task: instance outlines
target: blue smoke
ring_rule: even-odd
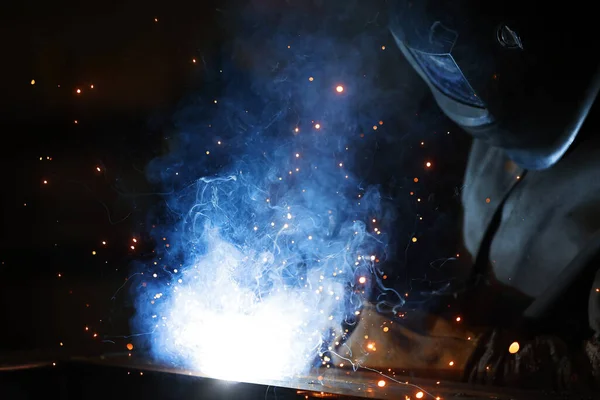
[[[392,215],[384,205],[378,187],[365,184],[364,160],[369,162],[377,137],[385,128],[382,119],[383,96],[376,89],[377,62],[382,26],[345,30],[351,22],[346,8],[332,11],[321,7],[324,17],[317,21],[308,9],[283,14],[280,10],[249,8],[235,14],[237,39],[225,51],[231,58],[209,72],[216,75],[201,97],[193,99],[176,117],[177,128],[167,154],[154,160],[147,168],[149,179],[166,187],[162,211],[153,216],[156,259],[144,272],[145,282],[136,288],[136,315],[133,322],[135,332],[148,332],[151,353],[161,360],[219,378],[250,381],[287,377],[305,372],[331,348],[333,339],[349,333],[371,288],[380,283],[376,265],[386,259]]]

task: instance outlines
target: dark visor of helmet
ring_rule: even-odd
[[[432,54],[413,49],[409,49],[412,55],[432,85],[445,95],[457,101],[470,106],[481,108],[486,108],[485,104],[477,95],[472,87],[467,80],[451,54]]]

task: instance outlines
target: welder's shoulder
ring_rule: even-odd
[[[579,141],[576,141],[562,159],[554,166],[550,170],[553,175],[566,181],[572,180],[581,181],[587,181],[588,184],[580,187],[578,189],[594,190],[600,187],[600,135],[595,135]]]
[[[506,155],[503,150],[490,146],[480,140],[474,140],[471,149],[465,173],[462,201],[465,206],[474,200],[478,202],[484,201],[488,204],[487,209],[493,208],[496,202],[502,200],[501,195],[506,194],[521,178],[525,171],[512,162]],[[590,193],[600,189],[600,135],[589,135],[586,139],[577,141],[560,161],[551,168],[541,171],[529,171],[529,175],[533,175],[544,180],[546,185],[560,185],[562,189],[579,193],[585,192]]]
[[[547,193],[552,193],[555,197],[558,204],[563,206],[573,221],[584,227],[595,231],[600,229],[600,136],[577,142],[563,158],[547,172],[538,174],[546,179],[540,180],[547,189]]]
[[[502,219],[491,246],[490,255],[497,265],[495,269],[497,277],[523,289],[525,293],[534,296],[543,291],[545,281],[558,274],[583,247],[594,233],[600,230],[600,138],[590,137],[575,143],[567,154],[554,166],[546,170],[528,172],[524,175],[524,171],[509,160],[502,150],[489,146],[478,140],[474,140],[467,168],[462,194],[463,212],[463,238],[465,247],[472,256],[478,253],[485,233],[492,222],[493,217],[498,210],[502,210]]]
[[[497,279],[534,298],[542,294],[576,258],[582,252],[592,243],[595,236],[600,230],[600,138],[577,142],[560,161],[549,169],[538,171],[529,171],[507,196],[502,211],[502,218],[490,247],[490,259],[494,266],[494,272]]]

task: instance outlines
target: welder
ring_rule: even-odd
[[[600,87],[600,61],[596,18],[592,7],[580,2],[540,7],[531,1],[421,0],[394,0],[390,17],[390,31],[401,53],[429,89],[438,106],[449,119],[473,137],[462,193],[464,246],[471,255],[466,290],[452,294],[461,306],[463,323],[474,333],[463,333],[472,344],[437,352],[428,365],[422,356],[431,339],[424,336],[412,342],[419,343],[418,368],[448,366],[462,369],[464,379],[469,382],[530,387],[570,388],[579,385],[589,387],[600,382],[600,208],[600,136],[596,134],[594,103]],[[411,368],[405,361],[394,361],[387,357],[375,366]],[[414,350],[393,351],[407,358]],[[447,347],[452,340],[436,344]]]

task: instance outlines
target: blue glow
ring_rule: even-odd
[[[388,216],[377,188],[363,183],[360,169],[353,169],[356,159],[370,157],[376,128],[380,128],[381,111],[373,85],[376,67],[375,54],[381,51],[381,45],[365,35],[342,40],[323,32],[299,35],[292,25],[286,32],[256,31],[237,40],[232,64],[222,67],[226,89],[215,96],[196,99],[177,115],[178,130],[168,154],[155,160],[147,169],[150,178],[174,189],[165,196],[165,207],[152,233],[157,245],[156,264],[147,269],[144,285],[136,286],[136,316],[133,323],[136,332],[147,332],[152,353],[164,362],[227,380],[252,381],[289,377],[305,372],[333,345],[332,340],[352,324],[376,276],[373,265],[386,258]]]

